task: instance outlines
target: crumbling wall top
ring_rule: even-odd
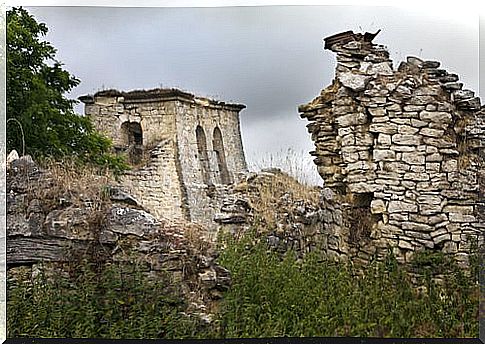
[[[231,110],[240,111],[247,107],[243,104],[230,103],[202,97],[198,97],[190,93],[173,88],[168,89],[162,88],[158,88],[154,89],[146,90],[121,91],[114,89],[100,91],[92,95],[85,95],[78,98],[81,101],[86,104],[90,104],[94,103],[96,98],[100,97],[113,98],[117,98],[119,102],[132,103],[166,101],[177,100],[210,107],[218,107]]]
[[[342,45],[353,41],[355,42],[368,43],[372,43],[372,41],[377,35],[381,31],[380,29],[375,33],[369,33],[367,32],[363,34],[359,33],[355,33],[352,31],[347,31],[340,33],[324,38],[325,45],[324,49],[332,50],[332,47],[337,44]]]

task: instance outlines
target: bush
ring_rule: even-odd
[[[257,241],[251,234],[237,242],[231,239],[220,258],[220,263],[232,272],[233,282],[231,290],[225,295],[223,311],[221,315],[221,336],[228,337],[331,336],[390,337],[478,337],[478,286],[469,278],[465,278],[457,268],[445,278],[444,288],[429,280],[427,293],[419,293],[413,285],[402,267],[398,265],[391,253],[385,262],[375,262],[364,268],[363,276],[357,276],[352,266],[329,262],[318,252],[312,252],[299,262],[291,251],[282,256],[268,249],[265,243]]]
[[[32,280],[21,282],[10,279],[7,284],[8,300],[7,304],[8,310],[7,327],[8,337],[21,337],[108,338],[183,338],[197,336],[199,329],[199,321],[182,314],[186,306],[181,296],[168,287],[168,279],[162,279],[155,281],[149,279],[135,266],[107,265],[102,268],[85,262],[67,277],[58,272],[51,276],[42,273]]]

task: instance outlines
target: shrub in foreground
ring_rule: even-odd
[[[232,288],[225,296],[225,302],[221,318],[223,337],[333,336],[386,337],[478,337],[478,286],[475,278],[465,275],[458,267],[451,264],[442,287],[429,278],[422,277],[426,292],[418,292],[409,279],[402,266],[398,265],[393,256],[389,255],[385,262],[374,263],[365,268],[362,276],[357,276],[351,266],[326,261],[319,252],[313,252],[299,262],[292,251],[281,257],[278,253],[268,250],[264,242],[256,243],[250,235],[237,242],[233,241],[228,244],[219,261],[232,272],[233,282]]]
[[[77,272],[68,276],[58,274],[48,277],[42,273],[30,281],[18,282],[8,281],[7,300],[8,313],[7,322],[8,337],[13,338],[19,337],[104,338],[185,338],[200,335],[199,322],[182,314],[186,306],[182,298],[173,291],[167,288],[167,280],[153,281],[144,276],[137,267],[130,268],[114,265],[105,266],[100,272],[98,267],[84,263]]]
[[[389,255],[386,261],[372,263],[359,274],[349,265],[335,263],[325,260],[321,252],[313,252],[298,260],[293,252],[287,252],[284,256],[268,249],[265,243],[257,240],[250,234],[237,241],[228,240],[218,262],[231,271],[233,281],[231,289],[227,291],[215,321],[208,325],[201,325],[200,320],[184,315],[186,305],[174,286],[170,287],[167,279],[149,280],[138,269],[109,265],[103,268],[85,264],[69,277],[60,274],[48,277],[40,275],[30,282],[8,281],[8,309],[7,328],[9,337],[155,338],[214,338],[302,336],[311,337],[355,336],[360,337],[478,337],[479,288],[476,275],[469,276],[449,261],[442,285],[435,283],[430,274],[424,273],[422,283],[425,291],[419,291],[411,282],[403,267],[398,265],[393,256]],[[420,256],[416,266],[422,266],[443,258]]]

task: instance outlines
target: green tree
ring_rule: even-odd
[[[78,85],[80,81],[62,68],[62,64],[55,59],[56,49],[48,42],[41,39],[49,31],[44,23],[39,23],[24,9],[20,7],[7,11],[7,138],[7,150],[15,149],[22,153],[25,143],[25,152],[37,157],[47,157],[62,158],[67,156],[79,159],[81,161],[124,168],[122,159],[110,154],[111,141],[96,131],[91,121],[88,117],[78,115],[72,110],[77,101],[66,98],[64,94]]]

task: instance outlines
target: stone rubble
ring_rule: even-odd
[[[273,250],[283,253],[291,249],[297,252],[300,257],[306,253],[317,248],[325,252],[329,246],[338,245],[338,239],[335,235],[342,221],[343,214],[334,201],[334,192],[328,188],[323,189],[316,187],[303,186],[294,179],[278,169],[270,169],[255,173],[250,173],[236,182],[224,200],[220,212],[216,214],[215,221],[220,224],[222,233],[229,233],[238,237],[253,229],[257,229],[257,234],[262,236]],[[333,255],[330,249],[329,255]]]

